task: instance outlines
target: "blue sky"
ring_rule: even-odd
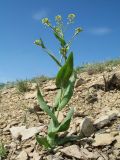
[[[75,40],[71,49],[74,53],[75,57],[75,66],[81,65],[81,63],[101,61],[114,58],[118,58],[120,54],[120,0],[61,0],[1,0],[0,3],[0,82],[4,82],[11,81],[18,79],[22,79],[31,78],[36,76],[43,75],[54,76],[57,72],[57,68],[53,61],[38,47],[33,44],[34,40],[38,39],[41,37],[49,48],[54,51],[56,56],[58,53],[58,44],[50,31],[43,26],[40,22],[40,19],[44,17],[49,17],[53,24],[55,15],[61,14],[65,20],[69,13],[75,13],[77,16],[75,23],[71,28],[66,34],[66,38],[68,39],[72,36],[75,27],[81,26],[84,30]]]

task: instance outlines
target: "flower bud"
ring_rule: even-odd
[[[35,40],[34,44],[35,44],[42,47],[44,50],[46,48],[42,40],[42,39],[38,40]]]
[[[67,48],[62,48],[61,47],[60,52],[63,56],[66,56],[66,54],[68,50]]]
[[[56,17],[55,15],[55,20],[58,22],[60,22],[62,19],[61,15],[57,15]]]
[[[79,27],[75,29],[75,35],[76,35],[81,32],[83,31],[83,29]]]
[[[41,40],[35,40],[34,44],[41,46]]]
[[[58,33],[61,33],[61,31],[59,27],[55,27],[55,31]]]
[[[48,18],[43,18],[42,20],[42,24],[47,25],[45,26],[50,26],[50,22]]]
[[[76,16],[75,14],[69,14],[68,17],[69,22],[72,23]]]

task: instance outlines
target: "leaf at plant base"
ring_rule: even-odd
[[[51,148],[50,144],[48,142],[46,137],[39,137],[37,134],[36,136],[36,140],[38,144],[43,146],[47,149]]]
[[[55,126],[52,119],[51,118],[50,123],[48,127],[48,131],[47,140],[51,146],[55,146],[56,144],[56,143],[57,130],[54,130],[59,126]]]
[[[72,107],[71,109],[67,114],[66,118],[62,121],[59,127],[59,128],[58,132],[62,132],[68,130],[69,128],[72,116],[73,116],[74,110]]]
[[[69,126],[70,126],[70,122],[74,112],[74,111],[73,107],[68,113],[66,117],[61,123],[58,127],[53,127],[53,124],[52,127],[50,125],[48,131],[48,135],[51,139],[55,137],[55,136],[58,132],[62,132],[68,130]]]
[[[52,119],[51,119],[49,124],[48,127],[48,134],[52,132],[53,132],[54,129],[58,127],[57,125],[55,128],[55,126]]]
[[[65,87],[69,79],[73,72],[73,52],[71,52],[64,66],[62,66],[57,75],[56,80],[56,86],[59,88]]]
[[[59,104],[58,108],[60,109],[58,110],[61,110],[67,105],[73,94],[75,81],[76,79],[75,75],[73,74],[70,78],[69,82],[68,80],[68,85],[64,90],[64,94],[63,98]]]
[[[58,39],[62,47],[64,47],[66,44],[65,40],[59,36],[55,31],[54,34],[57,39]]]
[[[42,95],[39,89],[39,87],[37,87],[37,96],[39,104],[41,109],[45,111],[53,120],[54,124],[58,125],[56,124],[58,124],[58,120],[57,119],[53,113],[49,108],[44,100]]]
[[[56,127],[54,124],[52,119],[51,119],[49,124],[48,127],[48,137],[46,137],[50,140],[48,141],[52,141],[52,139],[54,139],[56,134],[57,134],[58,129],[59,125],[59,123]]]

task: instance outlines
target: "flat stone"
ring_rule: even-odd
[[[110,117],[109,118],[110,121],[116,119],[119,113],[119,111],[115,110],[111,110],[113,111],[110,111],[106,114]]]
[[[60,111],[58,117],[58,121],[61,122],[64,118],[63,112]],[[55,112],[56,117],[57,116],[57,112]]]
[[[80,147],[76,145],[73,145],[66,147],[60,150],[60,151],[66,155],[66,156],[73,157],[80,159],[82,159],[83,160],[80,148],[78,148]]]
[[[75,87],[79,87],[81,85],[85,83],[85,80],[82,78],[80,78],[76,80]]]
[[[84,159],[97,159],[100,155],[96,152],[90,152],[86,149],[84,148],[80,150],[82,151],[81,152]]]
[[[115,110],[113,110],[108,112],[107,112],[105,116],[103,115],[94,122],[95,127],[99,129],[109,124],[111,120],[113,120],[117,118],[119,111]]]
[[[25,93],[24,99],[26,100],[31,99],[33,99],[37,97],[37,95],[36,91],[34,92]]]
[[[53,91],[57,89],[56,85],[51,83],[50,81],[48,85],[47,83],[47,86],[44,87],[44,90],[47,91]]]
[[[28,153],[26,154],[30,154],[34,149],[34,147],[30,147],[32,146],[25,148],[25,151]]]
[[[47,160],[64,160],[62,157],[54,155],[49,155],[48,157],[47,155]]]
[[[20,135],[21,137],[22,142],[24,140],[26,140],[32,137],[37,133],[41,131],[44,127],[44,126],[37,127],[33,127],[26,129],[26,126],[23,126],[19,127],[14,127],[10,128],[10,133],[11,131],[12,136],[14,139],[18,139],[19,137]]]
[[[107,133],[103,133],[105,134],[97,134],[95,135],[95,139],[93,140],[95,140],[92,145],[95,146],[102,146],[109,145],[116,139],[114,137]]]
[[[88,137],[92,135],[94,133],[95,129],[91,120],[92,119],[85,117],[87,118],[84,118],[80,125],[80,133],[84,134],[83,135],[83,136]]]
[[[28,160],[28,156],[26,152],[25,151],[21,151],[19,155],[17,156],[17,160]]]
[[[37,86],[37,84],[35,83],[31,83],[31,87],[30,88],[31,90],[35,90]]]
[[[120,113],[118,113],[118,118],[120,118]]]
[[[6,90],[2,91],[1,95],[8,94],[9,92],[9,90]]]
[[[116,141],[117,141],[114,146],[115,148],[120,149],[120,135],[119,135],[115,137]]]
[[[102,116],[94,122],[95,127],[98,129],[99,129],[110,123],[109,116]]]
[[[33,153],[33,159],[36,160],[40,160],[41,158],[42,157],[38,154],[40,153],[37,153],[35,150]]]
[[[120,131],[120,123],[118,126],[118,130]]]

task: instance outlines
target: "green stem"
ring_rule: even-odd
[[[60,63],[62,63],[63,58],[63,54],[60,59]]]
[[[70,47],[76,35],[77,34],[74,34],[71,39],[67,44],[68,45],[65,45]]]

